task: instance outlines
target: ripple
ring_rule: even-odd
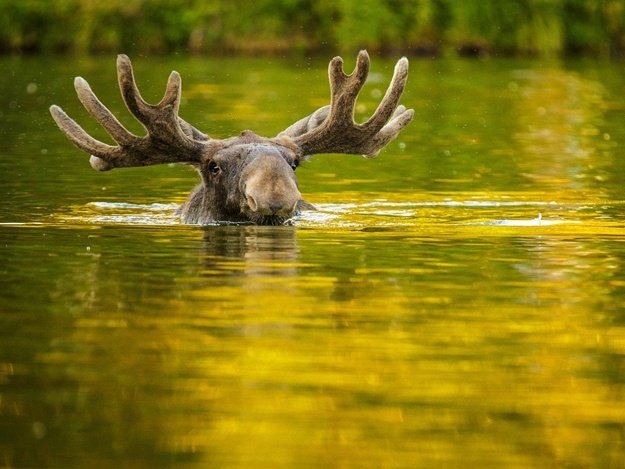
[[[494,226],[510,226],[521,227],[550,226],[571,223],[575,224],[581,222],[577,220],[554,220],[544,219],[540,213],[536,218],[532,219],[508,219],[496,220],[489,222],[485,222],[481,225]]]
[[[142,210],[161,212],[164,211],[175,211],[179,206],[179,204],[172,203],[166,204],[157,203],[149,204],[137,204],[122,202],[91,202],[86,205],[104,209],[119,209]]]
[[[459,232],[465,229],[473,233],[477,230],[493,230],[530,227],[539,229],[561,225],[560,231],[564,232],[594,229],[613,231],[622,229],[618,221],[606,215],[606,201],[570,200],[564,203],[549,201],[513,199],[507,200],[497,200],[508,196],[495,193],[491,199],[472,200],[469,194],[459,199],[446,198],[437,200],[435,196],[428,200],[408,200],[394,201],[386,199],[359,201],[349,201],[345,203],[316,203],[317,210],[307,211],[288,221],[289,225],[302,228],[351,230],[374,229],[440,233],[450,231]],[[147,204],[109,201],[95,201],[84,205],[68,207],[67,212],[54,214],[46,221],[54,224],[97,225],[141,225],[163,226],[182,225],[176,211],[178,203],[155,203]],[[613,206],[621,204],[615,201]]]
[[[175,213],[179,205],[175,203],[161,204],[163,203],[141,204],[122,202],[115,202],[95,201],[82,206],[72,206],[67,213],[61,213],[53,215],[53,221],[61,223],[135,225],[180,225],[180,217]]]

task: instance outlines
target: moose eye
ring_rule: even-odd
[[[213,161],[211,161],[208,168],[210,173],[214,175],[218,174],[221,170],[221,168]]]
[[[297,161],[293,161],[290,165],[294,172],[296,170],[298,166],[298,162]]]

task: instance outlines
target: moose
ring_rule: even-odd
[[[117,144],[113,146],[93,138],[59,107],[53,104],[49,109],[60,130],[80,149],[91,155],[90,164],[95,170],[106,171],[114,168],[146,166],[167,163],[184,163],[194,166],[202,180],[178,210],[184,224],[206,224],[218,222],[244,222],[265,225],[283,224],[301,211],[314,208],[302,199],[294,171],[304,159],[319,153],[359,154],[369,157],[375,156],[413,119],[414,111],[398,104],[408,79],[408,60],[404,57],[397,62],[390,85],[373,115],[363,124],[354,122],[354,109],[358,95],[366,81],[370,65],[369,54],[363,50],[358,55],[354,71],[349,76],[344,72],[342,57],[336,57],[330,61],[328,70],[331,92],[330,103],[291,125],[275,137],[262,137],[247,129],[238,136],[223,139],[211,138],[178,116],[181,97],[181,77],[175,70],[170,73],[163,99],[156,105],[148,104],[141,96],[136,84],[130,59],[125,55],[117,56],[117,74],[121,94],[128,109],[147,131],[146,136],[137,136],[129,132],[94,94],[86,80],[76,76],[74,85],[79,99],[89,113],[98,121]]]

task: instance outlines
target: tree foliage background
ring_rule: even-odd
[[[625,56],[625,0],[254,0],[76,0],[0,0],[0,51],[7,53],[41,52],[90,53],[117,51],[150,52],[225,52],[263,53],[334,50],[349,51],[364,47],[380,53],[400,51],[407,53],[433,55],[459,52],[470,54],[520,54],[549,56],[567,54],[579,54],[601,56]]]

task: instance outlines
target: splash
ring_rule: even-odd
[[[510,228],[545,228],[559,225],[568,228],[578,225],[593,225],[600,221],[593,215],[599,212],[597,205],[587,202],[561,203],[540,201],[483,199],[473,200],[469,198],[458,200],[446,198],[442,200],[415,200],[391,201],[383,199],[364,202],[356,201],[345,203],[316,203],[316,211],[304,211],[300,216],[287,220],[286,225],[302,228],[349,230],[374,229],[440,232],[451,230],[461,231],[469,227],[487,229]],[[67,212],[52,215],[52,224],[155,226],[181,226],[180,218],[176,213],[178,203],[159,203],[145,204],[122,202],[96,201],[82,206],[70,206]],[[216,222],[215,225],[225,224]]]
[[[95,201],[82,206],[71,206],[68,213],[54,214],[54,221],[63,223],[86,224],[142,225],[175,225],[180,224],[180,219],[176,212],[179,205],[174,203],[166,204],[157,203],[149,204],[137,204],[122,202],[113,202]]]

